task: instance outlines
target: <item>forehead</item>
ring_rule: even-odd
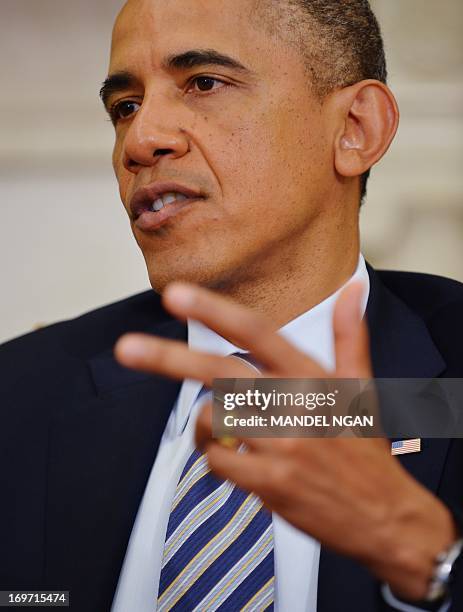
[[[290,48],[272,35],[270,29],[263,27],[263,16],[268,12],[262,8],[268,4],[266,0],[129,0],[121,11],[114,26],[111,50],[110,71],[128,69],[137,67],[155,68],[167,54],[178,53],[193,48],[212,48],[247,60],[251,59],[254,65],[264,58],[268,61],[271,54],[271,62],[279,61],[284,62],[289,60],[288,53],[292,54]]]

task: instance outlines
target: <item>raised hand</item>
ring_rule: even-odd
[[[457,536],[451,514],[442,503],[410,476],[390,453],[390,444],[382,439],[335,438],[245,439],[247,452],[239,453],[213,439],[211,427],[211,406],[206,406],[198,419],[196,434],[198,446],[206,452],[212,470],[225,479],[230,479],[242,488],[256,493],[267,507],[334,550],[357,559],[366,565],[382,580],[388,582],[396,593],[408,599],[422,599],[426,593],[436,555],[447,548]],[[361,286],[352,284],[342,292],[336,304],[333,322],[336,360],[335,372],[329,372],[285,340],[263,317],[207,290],[189,285],[176,284],[169,287],[164,294],[164,304],[179,319],[196,319],[240,347],[252,353],[262,367],[262,376],[277,378],[370,378],[372,374],[366,323],[360,317]],[[215,378],[235,378],[255,376],[244,363],[239,360],[191,351],[185,343],[131,333],[120,340],[115,348],[117,357],[124,366],[180,379],[193,378],[211,387]]]

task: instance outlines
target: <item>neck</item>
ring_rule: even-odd
[[[271,321],[274,328],[278,329],[301,314],[309,310],[331,295],[349,280],[357,268],[359,255],[359,244],[358,229],[352,232],[344,231],[342,240],[338,235],[334,241],[328,240],[322,245],[313,240],[309,241],[309,247],[299,255],[291,251],[285,255],[279,250],[249,266],[243,266],[246,270],[246,276],[234,279],[228,279],[225,285],[213,288],[235,301],[261,314]]]

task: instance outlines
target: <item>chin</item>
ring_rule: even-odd
[[[155,292],[161,294],[168,285],[173,282],[185,282],[195,284],[202,287],[226,293],[232,288],[249,280],[249,275],[253,265],[249,258],[245,258],[242,253],[237,253],[236,249],[213,247],[206,248],[202,245],[195,245],[194,249],[190,248],[183,250],[178,247],[163,251],[144,250],[143,253],[151,286]]]
[[[216,288],[222,284],[225,274],[211,263],[211,265],[206,265],[205,262],[197,262],[191,260],[183,265],[178,262],[176,264],[165,266],[156,265],[152,262],[147,264],[149,280],[152,287],[155,292],[161,294],[170,283],[175,282],[187,282],[211,289]]]

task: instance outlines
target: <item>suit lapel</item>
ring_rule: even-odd
[[[397,296],[388,289],[381,281],[378,275],[372,268],[368,266],[370,281],[370,292],[367,308],[367,318],[369,327],[371,352],[374,374],[376,378],[431,378],[439,376],[447,366],[435,345],[423,320],[416,314]]]
[[[167,420],[180,388],[180,383],[127,370],[115,361],[111,350],[90,359],[88,363],[95,387],[95,395],[85,398],[73,397],[63,413],[52,425],[49,466],[49,485],[46,536],[47,545],[46,582],[74,592],[73,606],[77,609],[101,611],[109,609],[116,586],[131,530],[159,445]],[[186,338],[186,327],[174,321],[169,321],[149,331],[173,339]],[[78,600],[84,593],[86,600]]]
[[[401,300],[382,283],[377,273],[368,267],[370,279],[370,293],[367,308],[367,316],[370,333],[370,343],[374,375],[378,378],[430,378],[439,376],[445,370],[445,362],[433,342],[423,320],[419,317]],[[358,563],[322,547],[320,558],[318,590],[318,612],[344,612],[346,601],[355,601],[355,608],[360,612],[371,612],[380,609],[380,597],[376,582],[366,569]],[[448,440],[429,440],[423,440],[421,453],[410,455],[402,455],[399,460],[413,476],[431,490],[436,491],[448,448]]]
[[[440,376],[446,368],[446,364],[434,343],[423,320],[408,308],[406,304],[384,286],[378,275],[369,267],[371,288],[367,311],[370,333],[370,340],[374,373],[376,378],[435,378]],[[399,456],[399,460],[414,477],[432,491],[436,492],[449,444],[449,439],[423,439],[420,453]]]

